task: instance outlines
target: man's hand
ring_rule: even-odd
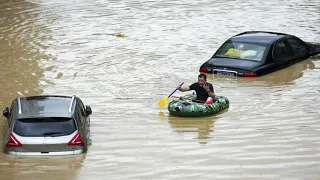
[[[203,87],[208,93],[210,90],[208,84],[204,84]]]
[[[190,91],[190,88],[188,87],[184,87],[184,88],[180,86],[178,86],[177,89],[178,90],[182,92],[189,91]]]

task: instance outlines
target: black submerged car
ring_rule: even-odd
[[[295,36],[283,33],[260,31],[247,31],[234,36],[227,40],[216,52],[213,56],[200,67],[200,72],[207,73],[211,73],[229,76],[234,76],[255,77],[264,75],[284,68],[306,59],[317,54],[320,54],[320,44],[307,43]]]

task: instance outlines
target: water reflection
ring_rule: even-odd
[[[248,78],[238,77],[238,78],[223,76],[219,76],[211,74],[208,75],[208,81],[211,81],[216,83],[228,81],[233,81],[236,83],[241,83],[242,87],[244,85],[250,86],[258,84],[258,85],[275,86],[293,84],[295,80],[299,79],[299,78],[303,77],[304,72],[309,69],[310,70],[314,70],[315,66],[314,60],[308,59],[301,62],[295,64],[284,69],[256,78]]]
[[[185,136],[187,137],[192,136],[192,139],[198,139],[199,144],[207,144],[208,140],[213,137],[214,128],[214,124],[223,114],[227,112],[229,108],[226,108],[220,112],[215,115],[204,117],[178,117],[168,114],[170,113],[166,114],[163,112],[159,112],[158,116],[160,116],[162,120],[168,120],[168,122],[173,130],[180,136]]]
[[[22,178],[26,180],[42,179],[51,180],[57,180],[55,179],[64,180],[70,180],[78,178],[78,174],[79,169],[83,166],[84,159],[86,158],[86,154],[80,154],[82,155],[68,156],[48,156],[44,157],[38,156],[34,156],[30,157],[26,156],[18,156],[4,155],[1,157],[0,168],[1,179],[7,179],[5,180],[14,179],[20,179]],[[5,169],[5,172],[1,172],[1,169]]]

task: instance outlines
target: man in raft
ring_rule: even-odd
[[[192,84],[188,87],[180,87],[182,86],[177,87],[178,90],[182,92],[193,90],[196,91],[197,97],[196,99],[202,101],[206,103],[204,104],[212,104],[215,96],[214,89],[212,84],[207,82],[207,77],[205,74],[202,74],[198,75],[198,82]]]

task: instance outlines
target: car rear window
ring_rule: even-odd
[[[250,60],[255,61],[261,61],[264,55],[266,48],[266,46],[254,44],[243,42],[235,42],[229,41],[222,45],[222,46],[217,52],[215,56],[220,57],[224,57],[236,59]]]
[[[76,131],[76,126],[74,120],[71,118],[64,118],[58,117],[54,118],[50,117],[51,118],[35,118],[19,119],[15,121],[14,127],[13,131],[17,134],[21,136],[30,137],[41,137],[48,136],[52,137],[69,135]]]

